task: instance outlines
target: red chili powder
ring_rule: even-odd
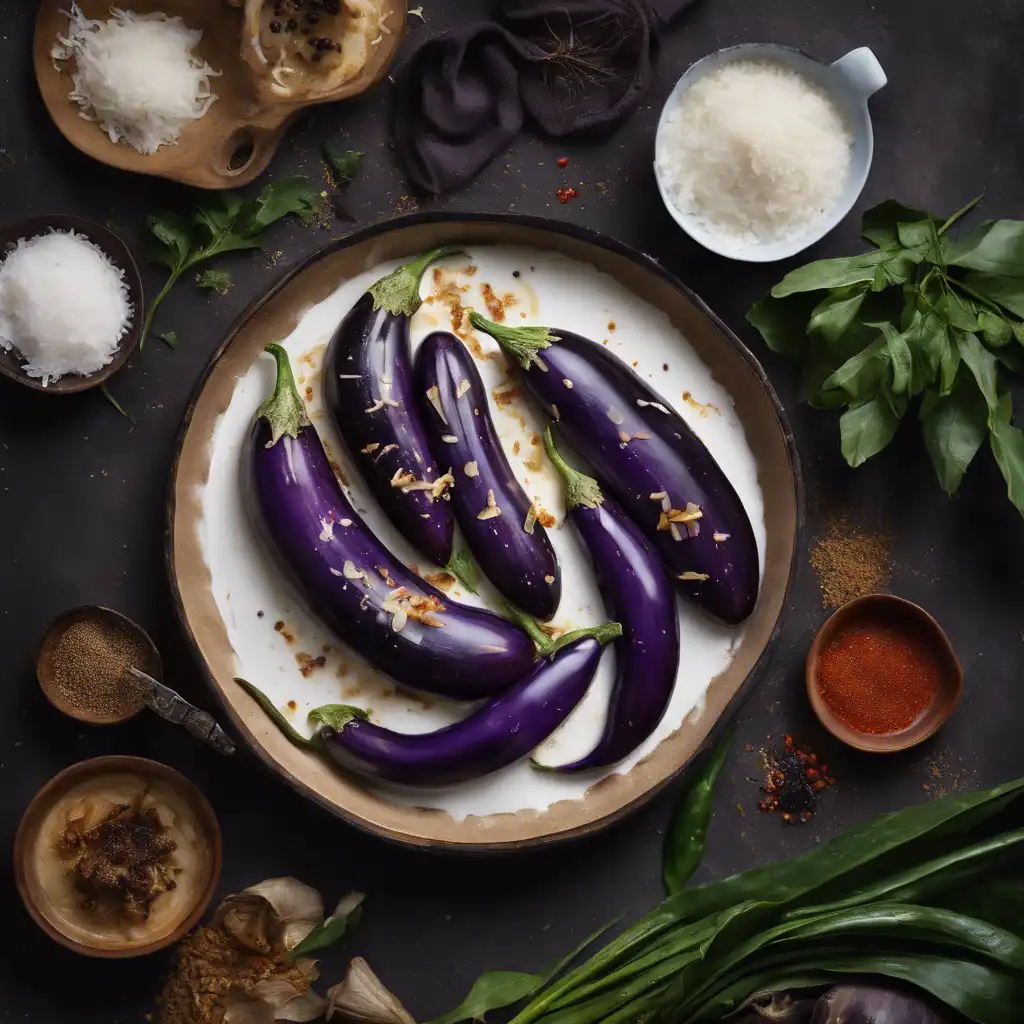
[[[822,698],[837,717],[849,727],[862,733],[883,734],[898,732],[911,726],[930,704],[939,687],[943,669],[942,662],[923,631],[910,623],[886,624],[868,621],[853,625],[837,633],[823,649],[819,663],[818,684]]]

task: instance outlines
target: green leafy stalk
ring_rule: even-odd
[[[373,298],[373,310],[383,309],[394,315],[412,316],[419,308],[422,303],[419,292],[421,278],[431,263],[446,257],[461,254],[462,250],[456,247],[444,245],[430,250],[398,268],[379,280],[367,290]]]
[[[534,326],[513,328],[489,320],[473,310],[469,315],[470,325],[494,338],[508,354],[520,364],[524,370],[529,370],[532,365],[544,366],[543,361],[538,353],[560,339],[544,327]]]
[[[597,480],[573,468],[561,455],[556,448],[551,427],[547,426],[544,431],[544,444],[548,457],[562,477],[564,486],[566,505],[570,511],[582,505],[588,508],[595,508],[603,503],[604,498]]]
[[[470,592],[476,594],[479,582],[476,564],[466,548],[461,547],[454,550],[445,570],[452,575]]]
[[[136,425],[136,420],[130,409],[123,405],[113,394],[106,383],[100,384],[100,392],[108,403],[122,416],[126,419],[134,426]]]
[[[559,652],[580,640],[590,638],[597,640],[602,646],[622,636],[623,629],[621,624],[617,622],[608,622],[595,626],[585,627],[565,633],[553,640],[550,648],[545,656],[553,661]]]
[[[275,388],[273,393],[258,409],[257,416],[265,419],[271,429],[271,439],[266,447],[273,447],[285,433],[297,439],[300,430],[311,425],[304,404],[297,388],[287,352],[280,345],[272,343],[264,350],[274,356],[277,368]]]
[[[732,735],[727,735],[711,753],[701,771],[694,779],[681,800],[668,830],[663,859],[663,877],[666,890],[670,895],[679,892],[699,866],[703,857],[708,826],[711,818],[714,788],[725,762]]]
[[[157,309],[179,279],[197,265],[226,252],[259,248],[258,237],[273,223],[292,213],[308,224],[324,201],[306,178],[298,175],[269,182],[258,196],[245,200],[230,192],[222,192],[197,207],[190,218],[167,211],[147,218],[147,227],[153,238],[149,259],[166,266],[170,276],[146,309],[140,340],[141,349],[150,331]],[[213,284],[200,283],[200,287],[223,287],[230,275],[208,278]]]
[[[313,738],[307,738],[297,731],[275,705],[271,699],[253,684],[242,678],[236,676],[235,681],[261,708],[292,744],[305,750],[318,751],[322,750],[322,742],[316,733]]]
[[[1001,374],[1024,371],[1024,221],[987,221],[958,239],[950,231],[982,201],[980,195],[945,220],[889,200],[865,213],[862,235],[879,248],[856,256],[818,261],[792,271],[750,310],[747,317],[771,349],[803,363],[802,397],[815,408],[840,410],[841,449],[848,463],[856,468],[890,444],[915,399],[926,449],[942,488],[953,495],[986,437],[1007,484],[1008,497],[1024,516],[1024,493],[1018,428],[1012,426],[1012,402],[1000,384]]]

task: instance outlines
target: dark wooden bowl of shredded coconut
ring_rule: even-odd
[[[86,606],[67,611],[50,624],[44,635],[36,661],[37,677],[47,699],[60,711],[80,721],[92,724],[115,724],[133,717],[145,706],[142,687],[127,670],[133,666],[160,681],[161,665],[158,651],[147,633],[129,618],[113,610],[99,606]]]

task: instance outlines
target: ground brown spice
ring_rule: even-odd
[[[129,627],[107,620],[83,620],[74,623],[61,635],[52,654],[53,685],[61,699],[87,716],[100,718],[122,714],[134,707],[141,706],[142,690],[140,684],[126,672],[130,666],[145,668],[150,658],[149,648]]]
[[[255,954],[241,945],[223,929],[215,927],[201,927],[181,942],[177,950],[175,971],[168,980],[161,995],[157,1020],[158,1024],[222,1024],[225,1018],[225,1003],[240,998],[258,999],[256,989],[261,982],[282,977],[302,993],[309,990],[309,979],[301,970],[283,956]]]
[[[830,518],[826,524],[824,532],[813,544],[810,555],[810,562],[817,575],[825,607],[837,607],[857,597],[886,590],[892,576],[891,547],[891,536],[885,531],[870,532],[843,515]]]

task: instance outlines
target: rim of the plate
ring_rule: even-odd
[[[374,224],[327,242],[286,270],[270,288],[252,302],[233,321],[193,387],[175,439],[174,455],[167,490],[164,556],[175,612],[191,651],[217,701],[251,751],[263,765],[296,792],[337,818],[367,834],[404,846],[469,854],[504,852],[550,845],[585,837],[625,819],[678,779],[696,770],[725,731],[764,672],[776,649],[798,567],[798,557],[805,529],[805,501],[803,473],[790,420],[762,364],[732,329],[690,288],[651,257],[596,230],[535,215],[451,212],[418,212]],[[624,257],[679,292],[711,322],[746,363],[769,398],[781,430],[794,487],[795,518],[794,541],[780,610],[766,643],[747,676],[689,760],[633,798],[602,817],[564,831],[509,843],[457,843],[398,835],[353,816],[292,773],[282,770],[237,714],[210,669],[189,623],[174,562],[177,481],[183,448],[198,403],[217,364],[243,328],[278,293],[321,260],[343,250],[392,231],[438,223],[492,224],[515,226],[562,235]]]

